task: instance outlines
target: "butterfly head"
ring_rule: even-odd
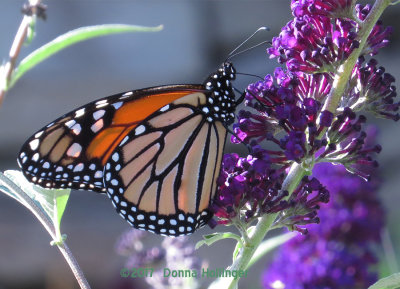
[[[234,115],[236,104],[236,97],[232,85],[231,81],[235,80],[236,76],[236,71],[231,62],[224,62],[219,68],[219,69],[208,77],[204,83],[206,90],[210,90],[211,94],[208,100],[206,111],[210,111],[210,115],[207,119],[211,122],[217,120],[222,122],[227,125],[233,123],[235,115]]]

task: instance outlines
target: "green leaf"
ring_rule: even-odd
[[[204,245],[208,245],[209,246],[216,242],[220,240],[229,238],[234,239],[241,243],[242,242],[240,236],[230,232],[222,233],[223,232],[219,232],[208,235],[205,235],[203,236],[204,240],[202,240],[196,243],[195,248],[196,250],[202,246]]]
[[[396,273],[384,278],[383,278],[379,280],[374,284],[367,289],[393,289],[400,288],[400,273]]]
[[[3,173],[11,180],[25,192],[36,205],[36,206],[40,208],[50,220],[54,226],[57,237],[57,241],[62,241],[60,230],[61,219],[65,210],[66,205],[70,194],[70,189],[45,189],[29,182],[20,171],[12,170],[8,170]],[[16,199],[25,206],[32,210],[26,202],[19,196],[17,192],[11,191],[11,196]]]
[[[253,234],[256,228],[256,226],[251,226],[247,229],[247,233],[250,238]]]
[[[106,24],[102,25],[90,26],[76,29],[68,32],[58,37],[34,51],[22,60],[19,65],[15,70],[12,76],[8,89],[12,87],[21,76],[38,64],[61,50],[67,47],[82,41],[101,36],[119,33],[134,32],[154,32],[162,30],[163,26],[162,25],[154,27],[148,27],[132,25],[114,24]]]
[[[234,250],[233,255],[233,263],[236,260],[241,248],[243,247],[243,246],[242,242],[237,242],[237,243]]]
[[[297,235],[297,233],[295,233],[289,232],[291,233],[286,233],[275,237],[264,240],[258,247],[255,252],[252,258],[248,264],[246,269],[250,268],[251,266],[272,250],[288,241]]]

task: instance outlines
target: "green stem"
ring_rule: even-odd
[[[336,112],[339,102],[345,90],[354,67],[365,45],[369,35],[375,24],[387,6],[389,6],[391,2],[390,0],[377,0],[371,10],[366,19],[360,24],[359,39],[359,47],[353,51],[345,63],[340,66],[335,76],[331,93],[329,94],[322,110],[327,110],[333,113]],[[243,248],[238,257],[230,267],[229,270],[244,270],[248,268],[248,265],[255,252],[276,219],[278,214],[267,214],[260,218],[253,233]],[[307,172],[300,164],[294,163],[283,183],[282,190],[287,190],[290,195],[298,185]],[[240,278],[235,279],[229,279],[229,285],[225,288],[236,289]]]
[[[90,289],[90,286],[85,277],[78,263],[72,253],[68,247],[65,242],[57,242],[63,239],[58,239],[54,225],[48,217],[24,191],[7,177],[2,173],[0,171],[0,180],[10,191],[14,192],[15,196],[7,193],[7,191],[0,190],[2,192],[15,199],[31,211],[42,224],[43,226],[48,232],[52,238],[60,251],[64,257],[71,269],[78,283],[82,289]]]

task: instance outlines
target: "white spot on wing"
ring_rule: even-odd
[[[123,102],[121,101],[113,104],[112,105],[116,110],[120,108],[122,106]]]
[[[99,110],[93,113],[93,118],[96,120],[100,119],[105,113],[105,110]]]
[[[37,149],[39,144],[39,140],[38,139],[34,139],[36,140],[33,140],[29,143],[31,150],[35,150]]]
[[[70,128],[77,122],[74,120],[70,120],[64,124],[69,128]]]
[[[85,112],[85,108],[84,108],[77,110],[75,113],[75,117],[77,118],[83,116]]]
[[[81,145],[77,143],[73,143],[67,151],[66,154],[71,157],[78,157],[80,154],[82,150],[82,146]]]
[[[103,176],[103,172],[101,171],[96,171],[96,173],[94,175],[95,178],[102,178]]]
[[[78,166],[77,164],[73,170],[73,172],[78,172],[82,171],[84,167],[83,163],[79,163]]]
[[[130,137],[126,136],[125,137],[121,142],[119,146],[121,146],[125,144],[125,143],[129,138]]]
[[[145,126],[142,125],[138,126],[135,130],[135,135],[139,135],[143,133],[144,131],[145,133],[146,128],[145,130]]]
[[[127,92],[123,94],[120,98],[120,99],[124,99],[132,95],[134,93],[131,91],[129,92]]]
[[[103,103],[96,105],[96,108],[101,108],[106,106],[109,104],[106,102],[104,103]]]
[[[32,158],[32,161],[36,162],[37,160],[38,162],[39,157],[39,153],[35,153]]]
[[[103,100],[98,101],[94,104],[96,105],[100,105],[106,103],[107,103],[107,99],[103,99]]]
[[[114,162],[118,162],[119,158],[119,155],[116,151],[112,156],[112,158]]]
[[[103,119],[99,119],[98,121],[94,123],[91,127],[91,130],[95,133],[96,133],[101,129],[102,129],[104,124]]]
[[[81,125],[78,123],[76,124],[71,128],[74,134],[78,135],[81,131],[82,129]]]
[[[162,112],[164,112],[168,110],[170,106],[168,105],[166,105],[159,110]]]

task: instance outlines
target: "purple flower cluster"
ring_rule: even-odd
[[[397,121],[400,117],[397,112],[400,106],[394,84],[394,77],[389,74],[373,59],[365,60],[368,56],[377,54],[379,49],[386,46],[392,29],[384,26],[380,20],[376,23],[363,46],[360,42],[363,22],[371,11],[371,6],[356,5],[354,0],[292,0],[291,7],[294,18],[283,27],[278,37],[273,38],[271,46],[266,51],[286,68],[277,67],[273,74],[248,86],[245,96],[246,109],[238,112],[238,122],[234,124],[235,135],[230,139],[234,143],[245,143],[249,149],[248,157],[240,157],[235,154],[225,155],[218,183],[219,189],[211,208],[220,224],[248,224],[264,214],[279,213],[273,227],[285,227],[305,233],[308,229],[304,225],[321,222],[329,223],[312,230],[316,233],[293,240],[287,246],[287,255],[284,250],[272,273],[284,277],[293,273],[291,282],[286,288],[360,288],[374,280],[375,275],[369,273],[368,266],[376,261],[369,249],[355,250],[358,245],[376,240],[376,233],[382,225],[381,209],[371,191],[375,186],[371,176],[378,165],[374,158],[381,150],[381,146],[367,142],[368,132],[364,129],[367,118],[361,113],[368,112],[377,116]],[[315,173],[313,177],[305,177],[290,194],[281,187],[289,171],[296,162],[305,171],[312,172],[314,167],[329,163],[323,173]],[[354,51],[359,57],[349,79],[340,78],[337,72],[353,62],[345,62]],[[337,109],[325,104],[338,94],[342,92]],[[346,81],[344,92],[337,89],[337,81]],[[297,245],[308,239],[315,243],[302,248]],[[370,217],[370,211],[381,215],[375,219]],[[321,204],[327,203],[330,197],[331,203],[319,211]],[[289,269],[287,264],[293,259],[296,265]],[[335,287],[338,281],[351,285]],[[327,248],[334,249],[334,254],[328,253]],[[351,235],[342,235],[347,230],[351,231]],[[368,225],[375,226],[372,234]],[[313,268],[303,265],[316,263]],[[333,190],[333,195],[329,195],[328,190]]]
[[[293,0],[291,4],[292,13],[296,17],[301,17],[305,15],[318,15],[330,17],[332,18],[341,16],[344,17],[351,17],[351,13],[353,8],[353,0],[326,0],[322,1],[318,0]]]
[[[285,212],[284,214],[280,214],[273,227],[280,227],[285,226],[293,230],[305,233],[306,229],[299,226],[311,223],[318,223],[317,211],[319,204],[328,202],[329,198],[329,193],[316,178],[309,179],[305,177],[297,188],[291,195],[288,200],[283,199],[288,196],[288,191],[281,191],[281,186],[284,176],[284,171],[282,168],[278,171],[271,168],[271,164],[268,156],[268,152],[260,148],[255,153],[243,159],[236,154],[229,154],[225,155],[222,163],[223,169],[218,181],[219,192],[210,208],[218,218],[218,224],[229,224],[239,222],[250,223],[256,218],[264,214]]]
[[[353,84],[346,93],[347,97],[342,99],[340,106],[341,108],[350,107],[356,112],[364,110],[372,113],[379,117],[391,119],[398,121],[400,117],[397,112],[400,106],[400,102],[394,102],[397,95],[396,88],[393,84],[395,80],[391,74],[385,72],[384,68],[378,65],[377,60],[371,59],[366,64],[362,56],[353,71],[352,76],[349,83]]]
[[[325,163],[317,165],[313,175],[325,184],[331,195],[331,201],[320,209],[319,214],[322,225],[308,227],[309,233],[303,236],[297,236],[281,247],[264,273],[262,282],[265,288],[284,288],[277,286],[284,284],[286,288],[294,289],[313,288],[350,288],[354,289],[366,288],[376,281],[377,275],[373,268],[377,260],[370,246],[379,242],[379,233],[384,223],[384,212],[377,196],[378,181],[365,182],[361,179],[348,173],[341,167]]]
[[[345,61],[355,48],[359,48],[359,42],[357,39],[357,33],[359,29],[358,21],[363,21],[371,9],[370,5],[356,5],[354,16],[353,15],[352,1],[328,1],[306,0],[294,0],[292,3],[292,12],[295,18],[283,27],[279,36],[272,39],[272,46],[267,50],[271,58],[278,58],[278,63],[285,63],[289,71],[307,73],[333,73]],[[388,44],[388,38],[392,31],[390,27],[384,28],[381,22],[378,22],[369,36],[367,41],[367,45],[363,50],[363,54],[377,54],[378,50]]]
[[[348,106],[341,107],[339,112],[335,115],[328,111],[322,111],[322,102],[331,88],[331,83],[325,74],[294,74],[278,68],[275,72],[276,85],[273,76],[267,75],[264,80],[249,85],[246,96],[246,105],[253,108],[258,112],[252,112],[245,110],[239,112],[238,121],[233,127],[240,140],[232,136],[232,141],[237,143],[243,142],[258,146],[264,140],[271,141],[277,145],[277,149],[265,150],[270,161],[275,164],[280,164],[281,168],[285,168],[293,161],[300,162],[310,160],[314,162],[332,162],[345,165],[348,170],[368,180],[368,174],[364,173],[362,168],[368,166],[376,167],[377,163],[372,159],[372,154],[381,152],[380,146],[368,147],[363,144],[366,134],[361,128],[367,119],[362,115],[357,117],[355,112]],[[398,108],[398,104],[393,104],[394,88],[385,86],[383,79],[391,79],[390,77],[373,75],[369,73],[369,79],[377,78],[374,86],[372,81],[364,82],[366,87],[373,85],[374,89],[370,88],[364,92],[370,96],[353,93],[351,99],[358,100],[362,98],[370,100],[363,105],[365,109],[377,111],[386,108],[385,112],[380,111],[380,115],[390,116],[389,109],[393,110]],[[365,79],[368,71],[372,71],[368,70],[359,73],[361,83],[361,78]],[[359,111],[360,107],[355,103],[354,107]]]

